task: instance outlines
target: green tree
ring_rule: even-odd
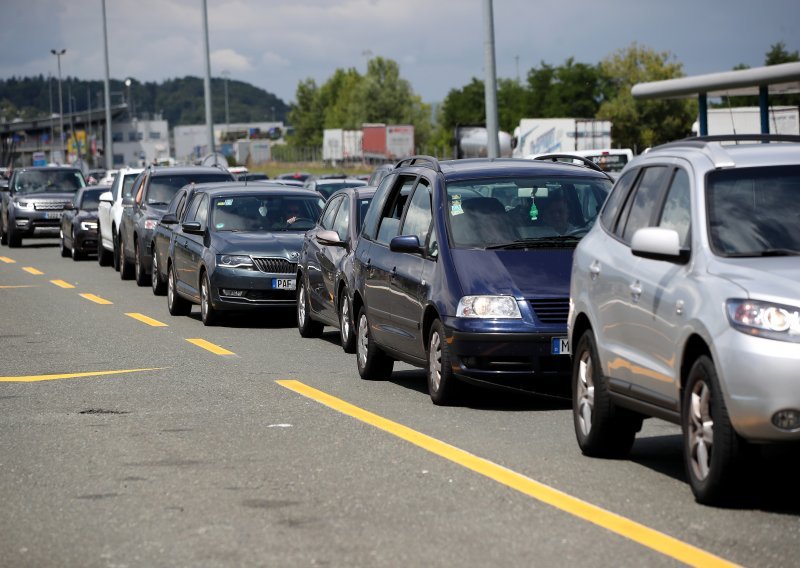
[[[554,118],[563,117],[592,118],[596,115],[603,97],[603,76],[598,66],[575,62],[571,56],[560,67],[553,67],[543,62],[540,69],[531,69],[528,74],[528,84],[529,94],[527,112],[519,118],[530,117]]]
[[[602,102],[596,117],[611,121],[613,125],[612,136],[615,145],[632,148],[639,151],[651,146],[668,141],[685,137],[691,133],[691,125],[697,115],[697,104],[695,100],[676,99],[634,100],[631,94],[631,87],[638,83],[670,79],[683,76],[682,64],[674,60],[674,56],[668,52],[658,52],[635,43],[630,46],[617,51],[603,60],[600,65],[608,91],[606,100]]]
[[[294,126],[294,132],[289,138],[289,143],[297,147],[322,145],[322,126],[324,119],[324,109],[320,106],[318,93],[319,89],[313,79],[309,78],[299,83],[295,95],[296,101],[289,113],[289,122]]]

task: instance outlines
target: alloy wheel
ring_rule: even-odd
[[[357,344],[357,355],[359,364],[362,368],[366,366],[368,350],[368,323],[366,314],[362,313],[360,319],[359,317]]]
[[[429,347],[429,361],[430,385],[435,393],[437,391],[441,388],[442,370],[442,352],[441,339],[439,333],[434,330],[432,332]]]
[[[689,430],[688,435],[690,462],[694,474],[698,479],[703,480],[708,476],[711,466],[711,459],[713,448],[713,419],[711,415],[711,390],[705,381],[701,380],[694,385],[691,394],[690,413],[688,426]]]
[[[306,294],[305,285],[302,279],[300,283],[300,288],[298,292],[297,303],[297,313],[298,321],[301,326],[305,325],[306,319]]]
[[[342,304],[340,312],[340,325],[341,339],[342,343],[346,343],[351,333],[350,324],[350,315],[349,302],[345,296],[342,300]]]
[[[579,362],[576,394],[578,409],[578,423],[583,435],[588,436],[591,430],[592,424],[592,417],[594,406],[594,392],[595,388],[592,376],[593,372],[593,362],[591,357],[591,353],[587,350],[582,353]]]

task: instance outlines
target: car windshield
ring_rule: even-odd
[[[86,184],[80,171],[62,170],[27,170],[18,172],[15,177],[13,190],[18,193],[25,194],[51,192],[75,193],[79,188],[85,187]]]
[[[231,181],[231,174],[212,174],[206,173],[204,174],[154,176],[151,181],[147,197],[147,203],[153,205],[168,205],[174,196],[180,188],[191,183],[202,183]]]
[[[744,168],[711,171],[707,176],[706,195],[709,232],[713,252],[722,256],[753,256],[800,255],[800,233],[796,230],[800,207],[800,165],[791,166]]]
[[[94,210],[98,209],[99,203],[99,196],[108,189],[104,187],[105,188],[99,189],[85,190],[82,197],[81,205],[81,209],[88,210]]]
[[[260,195],[247,194],[239,196],[226,196],[213,199],[210,226],[216,231],[305,231],[312,228],[321,211],[322,200],[312,196],[292,196]]]
[[[532,177],[486,179],[449,183],[447,187],[448,219],[454,246],[468,248],[491,248],[541,246],[574,246],[592,225],[611,187],[611,182],[605,179],[582,177]]]

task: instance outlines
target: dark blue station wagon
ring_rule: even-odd
[[[435,404],[450,404],[456,399],[462,381],[532,391],[568,385],[570,367],[567,323],[571,264],[574,248],[591,226],[611,186],[610,178],[601,172],[573,164],[522,160],[465,160],[441,162],[421,155],[401,161],[394,170],[381,182],[363,224],[354,257],[354,285],[351,299],[356,325],[357,368],[362,379],[388,378],[397,359],[426,369],[430,396]]]

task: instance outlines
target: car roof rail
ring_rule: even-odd
[[[403,166],[419,166],[428,167],[437,172],[441,173],[439,162],[435,157],[424,155],[415,155],[400,160],[395,164],[395,168],[399,168]]]
[[[532,160],[541,161],[548,161],[566,163],[588,168],[604,174],[610,179],[614,180],[609,174],[593,161],[588,158],[574,154],[564,153],[550,153],[537,156]],[[581,164],[573,164],[576,160],[583,163]],[[567,158],[571,162],[564,162]]]

